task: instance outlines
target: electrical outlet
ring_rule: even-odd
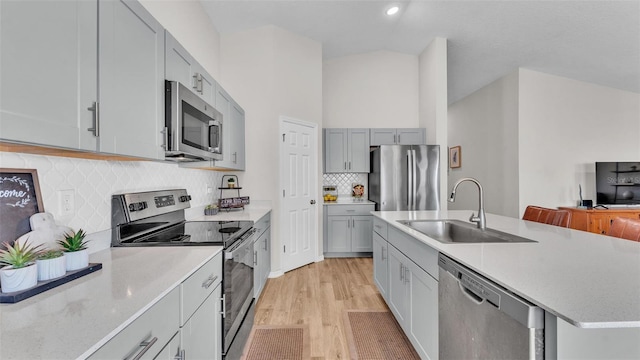
[[[206,186],[206,192],[207,194],[211,194],[213,191],[213,186],[212,186],[208,184]]]
[[[75,213],[75,190],[58,190],[58,196],[59,212],[61,217],[69,216],[73,216]]]

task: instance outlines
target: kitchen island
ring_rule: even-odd
[[[487,227],[537,241],[528,243],[461,243],[449,244],[440,242],[398,222],[405,220],[454,219],[466,222],[472,211],[400,211],[396,212],[372,212],[375,218],[388,224],[390,233],[393,228],[431,249],[446,255],[511,292],[544,309],[550,318],[557,317],[558,354],[581,354],[572,348],[581,346],[587,349],[600,338],[615,339],[609,344],[616,347],[626,347],[625,353],[640,354],[640,243],[495,215],[487,214]],[[623,357],[610,352],[608,358]]]
[[[223,249],[219,246],[205,246],[183,247],[167,247],[111,248],[90,255],[90,263],[102,263],[103,269],[17,303],[0,305],[0,359],[64,359],[85,358],[110,340],[178,286]]]

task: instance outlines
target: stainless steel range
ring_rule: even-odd
[[[229,359],[233,359],[241,353],[253,323],[253,282],[254,252],[253,245],[255,232],[252,221],[185,221],[185,209],[190,208],[190,198],[185,189],[118,194],[112,195],[112,247],[128,246],[196,246],[217,245],[223,247],[223,294],[221,300],[223,304],[223,355]]]

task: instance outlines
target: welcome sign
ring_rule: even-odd
[[[12,169],[0,168],[0,244],[6,241],[11,242],[31,230],[29,222],[31,215],[44,211],[42,203],[37,174],[37,170],[33,169]]]

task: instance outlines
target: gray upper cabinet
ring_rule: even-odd
[[[244,136],[245,124],[245,115],[244,111],[219,84],[217,84],[216,93],[216,109],[222,113],[223,117],[223,160],[215,161],[215,167],[233,170],[245,170],[245,140]]]
[[[99,76],[100,80],[99,151],[109,153],[164,160],[163,139],[161,132],[164,127],[164,29],[138,1],[99,1]]]
[[[165,76],[167,80],[178,81],[198,95],[210,105],[215,106],[216,96],[216,83],[212,76],[207,73],[204,69],[194,58],[168,31],[165,31]]]
[[[358,172],[365,173],[369,173],[369,129],[336,129],[331,128],[323,130],[324,136],[324,173],[354,173]]]
[[[93,122],[93,114],[89,109],[97,99],[97,1],[32,2],[28,1],[0,1],[0,41],[2,48],[0,52],[0,127],[0,139],[75,149],[96,150],[96,138],[87,130]]]
[[[423,128],[375,128],[370,130],[370,140],[371,146],[375,146],[391,144],[408,145],[426,144],[426,130]]]
[[[0,5],[2,54],[0,106],[1,111],[0,136],[5,140],[153,159],[164,159],[161,131],[164,121],[164,29],[137,1],[73,1],[53,2],[1,1]]]

